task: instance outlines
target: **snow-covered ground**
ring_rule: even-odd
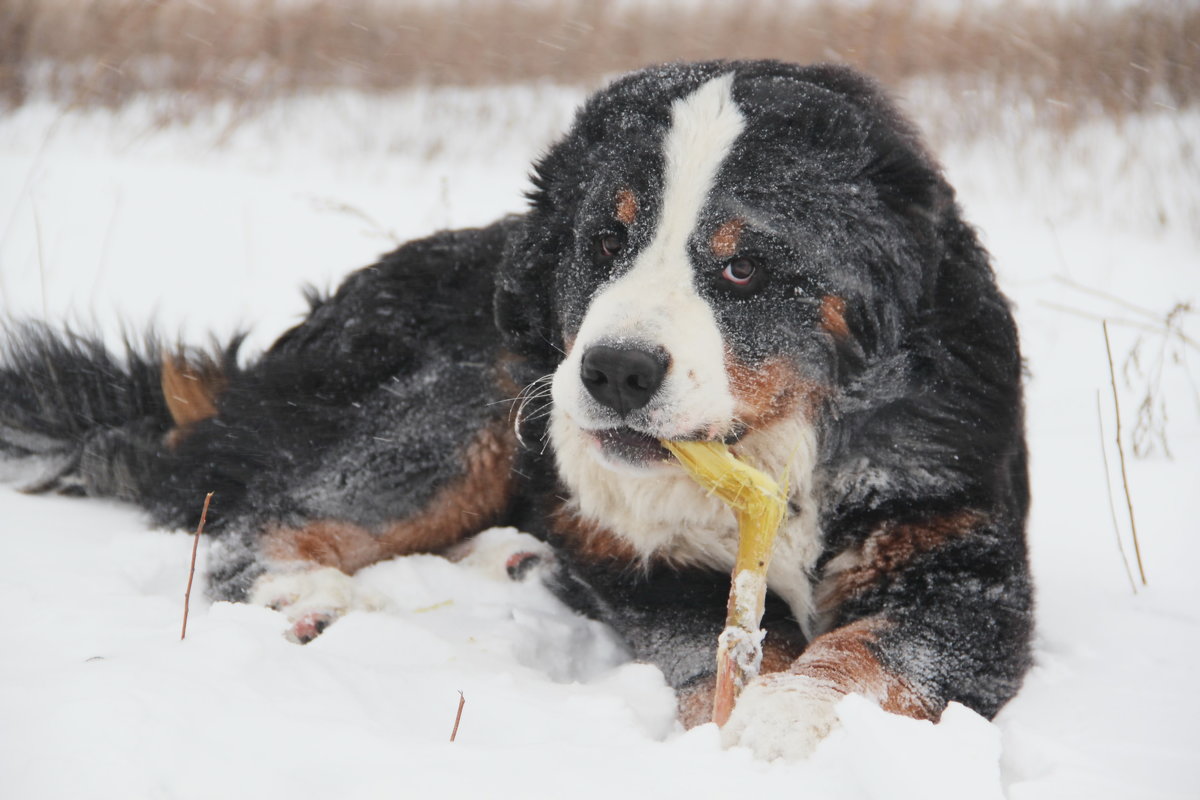
[[[1200,791],[1200,697],[1193,680],[1200,649],[1200,395],[1200,351],[1172,343],[1159,363],[1160,334],[1124,323],[1112,327],[1127,440],[1148,387],[1166,404],[1165,440],[1171,451],[1129,461],[1129,478],[1149,586],[1132,592],[1109,508],[1096,405],[1099,398],[1121,542],[1133,560],[1115,447],[1109,371],[1098,316],[1156,327],[1177,302],[1200,302],[1200,236],[1194,228],[1197,163],[1177,157],[1200,139],[1200,115],[1163,117],[1088,127],[1069,140],[1024,131],[945,145],[941,156],[995,258],[1001,282],[1017,305],[1029,367],[1028,399],[1034,499],[1030,536],[1039,597],[1037,663],[1020,695],[991,723],[953,706],[939,726],[893,717],[851,697],[841,708],[844,724],[806,764],[758,764],[743,750],[722,751],[712,725],[683,734],[674,723],[673,697],[655,668],[628,663],[605,630],[565,612],[537,584],[509,582],[485,554],[457,565],[431,555],[400,559],[363,570],[357,579],[389,599],[383,611],[350,614],[305,648],[282,639],[283,617],[266,609],[193,600],[187,640],[178,637],[191,538],[148,528],[137,510],[111,503],[25,496],[0,484],[0,605],[10,615],[0,652],[0,797],[429,797],[802,796],[809,798],[1192,798]],[[150,322],[194,341],[251,325],[250,347],[264,346],[304,310],[299,285],[330,286],[398,241],[442,227],[480,224],[521,207],[528,162],[567,121],[579,94],[563,89],[521,87],[505,90],[416,92],[385,99],[337,95],[292,100],[250,119],[219,111],[182,126],[160,124],[150,101],[116,115],[31,104],[0,119],[0,315],[74,321],[119,337],[122,321],[137,329]],[[447,742],[461,691],[466,699],[458,741]],[[506,553],[516,533],[489,534],[493,552]],[[1184,331],[1200,338],[1200,318],[1193,312]],[[1141,371],[1125,360],[1136,344]]]

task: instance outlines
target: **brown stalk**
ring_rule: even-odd
[[[190,596],[193,583],[199,540],[203,531],[210,502],[214,492],[208,492],[205,498],[200,519],[194,538],[186,590],[181,635],[181,641],[185,639],[190,602]]]
[[[1147,586],[1147,582],[1134,515],[1133,507],[1127,474],[1126,459],[1121,437],[1121,419],[1118,393],[1107,321],[1103,321],[1102,325],[1104,334],[1116,420],[1116,441],[1121,469],[1122,480],[1133,540],[1136,559],[1142,584]]]
[[[458,731],[462,715],[463,709],[465,705],[465,697],[462,691],[459,691],[460,700],[458,704],[457,711],[453,727],[449,741],[454,743]]]
[[[1105,484],[1111,520],[1118,547],[1133,593],[1137,594],[1137,587],[1121,537],[1116,515],[1115,504],[1111,487],[1109,462],[1107,456],[1107,449],[1104,442],[1104,435],[1100,392],[1097,388],[1096,396],[1099,436],[1105,480]]]

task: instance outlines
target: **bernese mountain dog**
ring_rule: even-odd
[[[370,604],[348,576],[366,565],[403,554],[447,551],[488,526],[515,525],[548,545],[540,574],[569,605],[612,626],[635,658],[656,664],[678,692],[684,724],[706,722],[737,537],[732,512],[692,481],[659,444],[660,439],[722,440],[746,462],[788,481],[790,506],[770,565],[762,673],[745,689],[722,737],[766,756],[802,757],[835,723],[838,698],[860,692],[891,712],[933,720],[954,700],[990,717],[1015,693],[1030,662],[1032,599],[1024,533],[1028,493],[1018,341],[1013,319],[974,231],[962,219],[953,191],[912,127],[873,83],[847,68],[751,61],[661,65],[621,77],[585,102],[568,133],[535,164],[528,210],[480,229],[443,232],[403,246],[349,277],[331,297],[312,296],[308,317],[252,361],[238,360],[238,340],[216,353],[141,343],[116,357],[94,340],[29,323],[8,326],[0,375],[0,455],[41,460],[43,472],[32,489],[124,498],[142,505],[164,526],[195,526],[205,492],[215,492],[207,527],[215,536],[208,588],[214,598],[265,603],[288,613],[293,638],[305,642],[347,609]],[[530,557],[515,553],[509,563],[517,577]]]

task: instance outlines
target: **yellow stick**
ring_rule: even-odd
[[[721,726],[727,721],[740,691],[757,674],[761,664],[763,632],[760,628],[767,586],[766,578],[775,538],[787,508],[786,491],[772,478],[738,460],[722,442],[662,441],[663,446],[671,452],[694,480],[714,494],[732,509],[739,526],[739,545],[732,576],[725,628],[718,641],[717,678],[712,719]]]

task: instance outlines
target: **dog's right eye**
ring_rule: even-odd
[[[625,233],[611,230],[602,232],[596,236],[594,243],[594,254],[597,261],[602,262],[610,261],[623,250],[625,243]]]

